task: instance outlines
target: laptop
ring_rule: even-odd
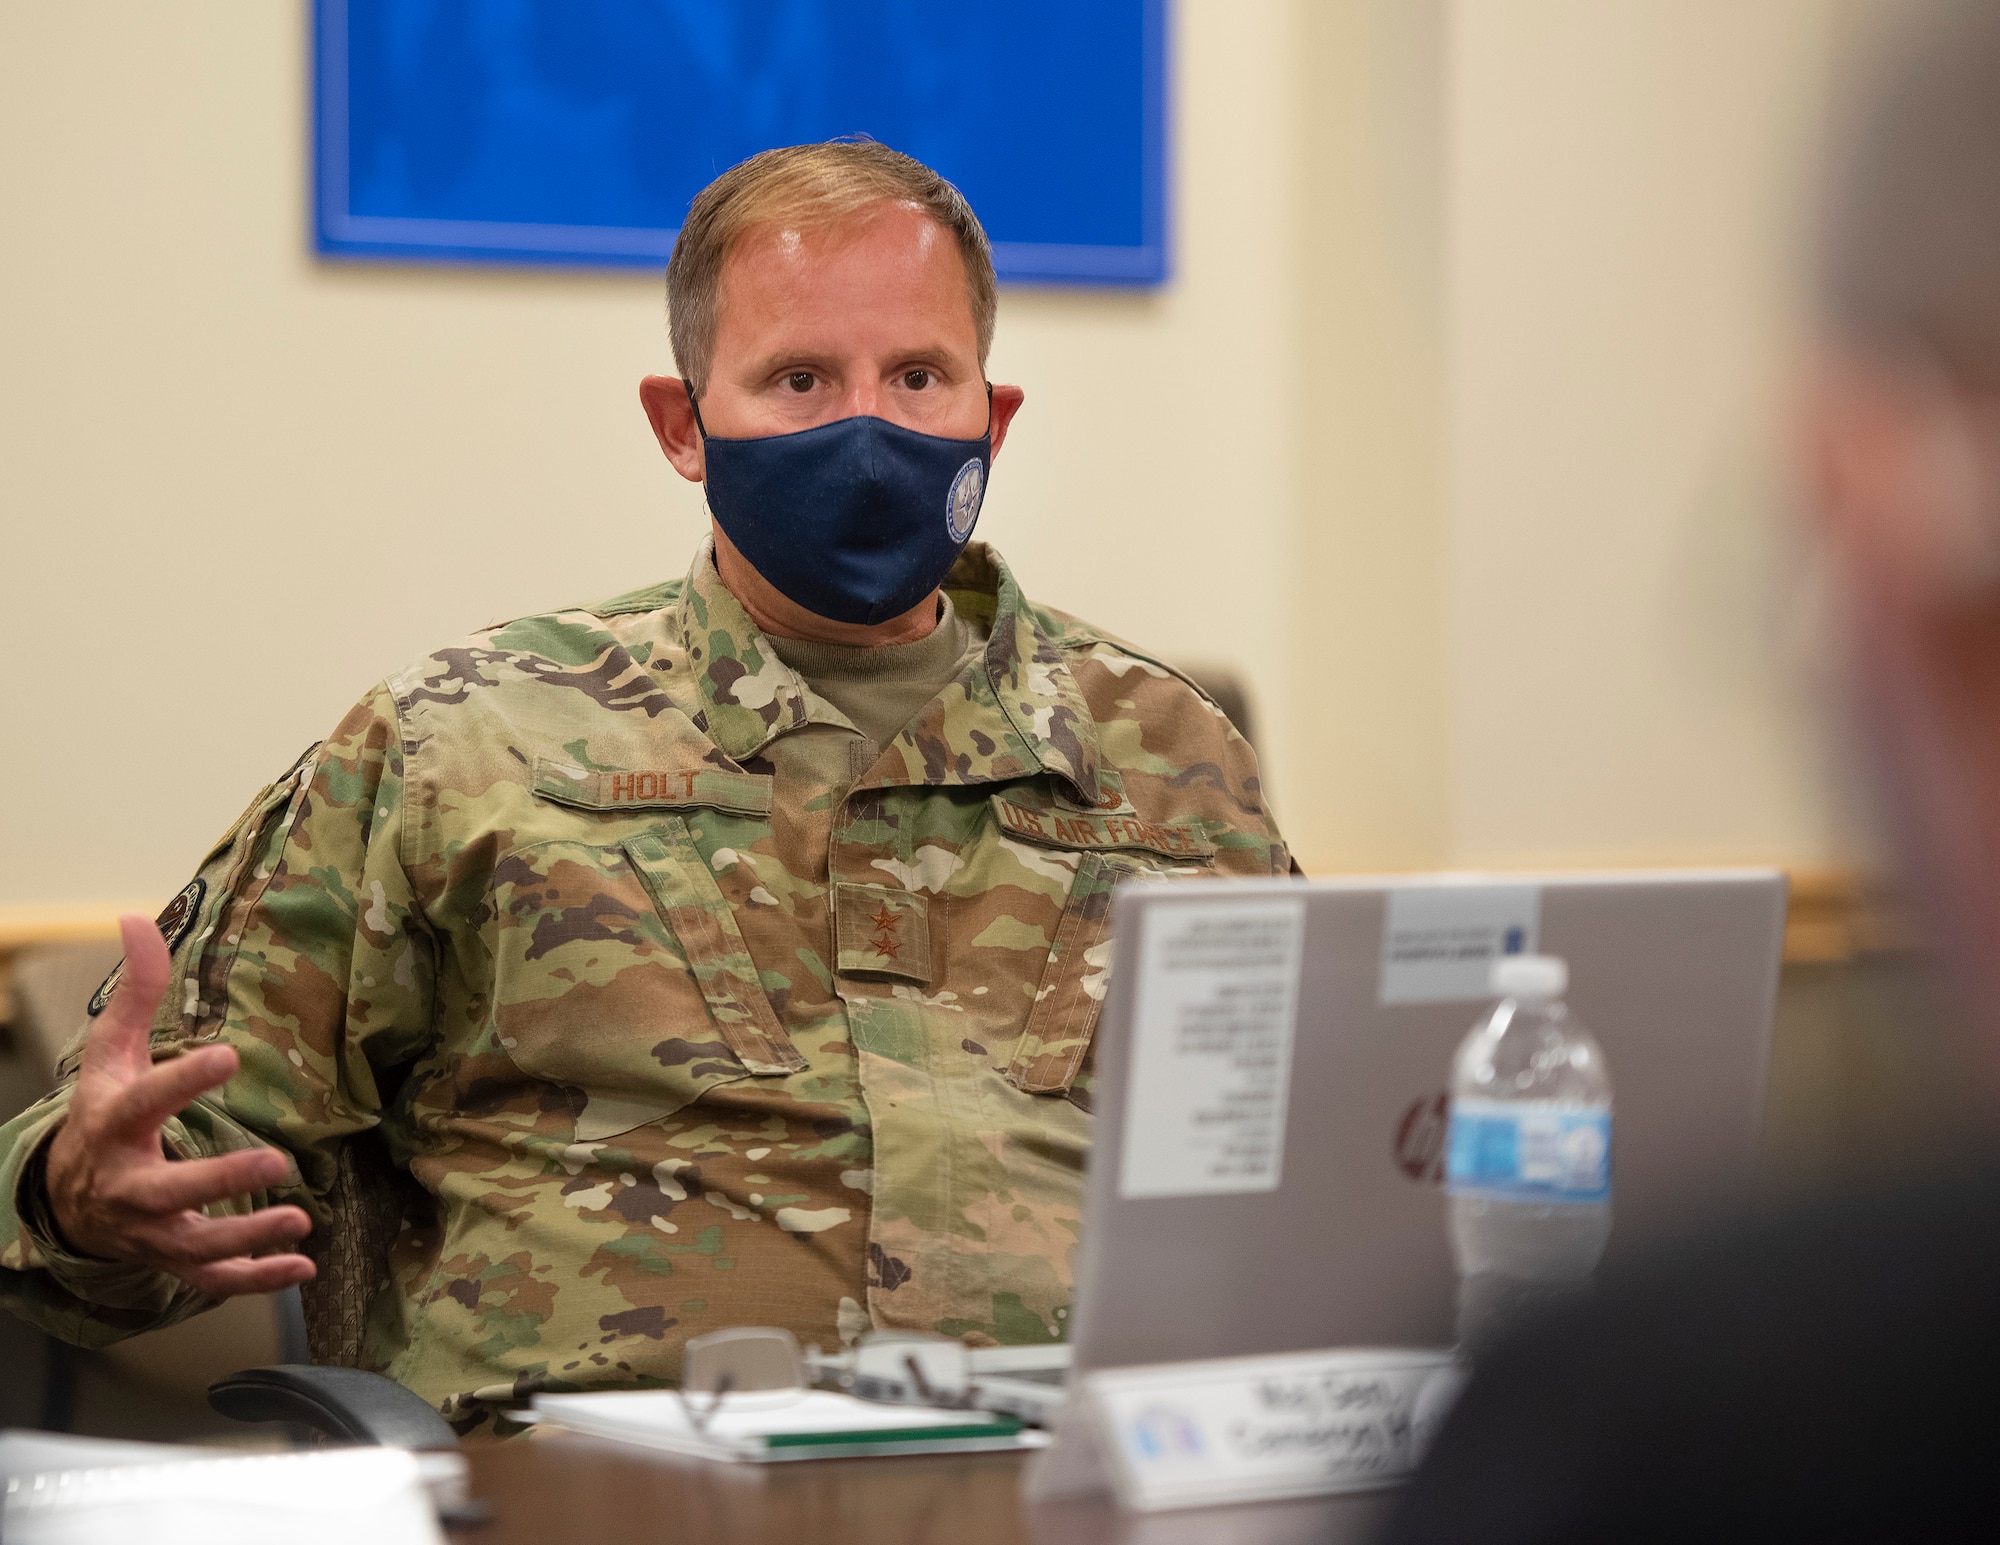
[[[1569,1009],[1601,1043],[1613,1085],[1614,1220],[1607,1260],[1748,1204],[1752,1197],[1787,896],[1775,870],[1128,884],[1116,893],[1114,967],[1097,1037],[1097,1117],[1069,1347],[997,1348],[973,1353],[980,1403],[1048,1423],[1059,1413],[1066,1381],[1083,1370],[1351,1346],[1437,1347],[1452,1341],[1455,1287],[1441,1181],[1450,1061],[1460,1041],[1494,1001],[1486,986],[1493,958],[1504,953],[1552,953],[1570,963]]]

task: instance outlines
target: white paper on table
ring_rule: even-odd
[[[246,1457],[243,1451],[222,1447],[192,1446],[99,1438],[10,1428],[0,1432],[0,1486],[9,1478],[62,1471],[182,1462],[190,1459]]]
[[[146,1464],[173,1464],[198,1459],[240,1459],[262,1452],[261,1447],[205,1446],[109,1439],[17,1429],[0,1430],[0,1491],[9,1477]],[[465,1458],[454,1450],[413,1451],[421,1480],[435,1509],[463,1506],[468,1496],[468,1468]],[[270,1452],[282,1454],[291,1450],[273,1445]]]
[[[187,1458],[181,1450],[165,1462],[136,1461],[132,1455],[104,1454],[77,1467],[8,1474],[0,1495],[0,1533],[10,1545],[261,1545],[276,1540],[289,1545],[349,1545],[363,1537],[372,1545],[443,1545],[415,1455],[405,1450],[371,1447],[317,1452]],[[29,1458],[28,1446],[16,1444],[15,1457]]]
[[[718,1460],[772,1462],[885,1454],[1039,1447],[1048,1440],[1042,1432],[1009,1430],[1012,1425],[988,1412],[873,1403],[835,1392],[814,1390],[730,1395],[699,1431],[674,1391],[619,1391],[588,1394],[546,1394],[535,1396],[534,1408],[542,1425],[560,1425],[584,1433]],[[885,1435],[907,1430],[984,1428],[996,1428],[989,1438],[974,1431],[961,1437],[919,1437],[896,1442]],[[767,1438],[799,1434],[841,1434],[853,1442],[771,1447]]]

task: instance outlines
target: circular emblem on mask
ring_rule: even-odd
[[[967,461],[954,477],[947,497],[946,512],[947,527],[953,542],[962,544],[969,537],[979,514],[983,497],[984,469],[981,460],[976,457]]]

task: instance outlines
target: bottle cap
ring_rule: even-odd
[[[1545,1000],[1562,997],[1568,986],[1568,967],[1564,960],[1555,956],[1521,954],[1496,958],[1491,966],[1490,984],[1492,991],[1501,996],[1524,1000]]]

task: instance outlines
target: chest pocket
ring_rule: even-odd
[[[1014,840],[1077,851],[1076,871],[1030,1011],[1006,1072],[1008,1081],[1029,1094],[1067,1095],[1087,1106],[1089,1092],[1077,1083],[1087,1076],[1088,1059],[1110,974],[1112,892],[1119,883],[1134,876],[1207,866],[1216,848],[1199,822],[1150,822],[1129,811],[1083,811],[1035,797],[995,795],[992,803],[1002,831]]]
[[[490,896],[497,923],[494,1020],[512,1061],[531,1076],[580,1090],[586,1099],[575,1126],[578,1141],[602,1140],[672,1114],[717,1085],[761,1074],[787,1073],[805,1064],[782,1031],[731,913],[680,815],[665,813],[643,788],[637,801],[651,821],[636,833],[614,842],[549,841],[511,852],[495,869]],[[626,804],[622,790],[597,790],[579,780],[566,788],[545,788],[538,777],[538,795],[591,810]]]
[[[777,1021],[735,917],[681,817],[667,817],[656,830],[628,840],[623,849],[637,867],[658,910],[670,926],[695,977],[714,1024],[734,1055],[752,1074],[788,1074],[807,1066]]]
[[[1142,871],[1139,864],[1127,858],[1089,851],[1080,856],[1075,876],[1032,1007],[1006,1073],[1009,1082],[1031,1094],[1066,1094],[1072,1090],[1089,1050],[1109,979],[1111,893],[1118,883]]]

